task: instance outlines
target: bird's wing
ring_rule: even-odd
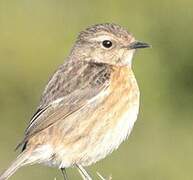
[[[102,91],[106,89],[109,85],[110,74],[112,69],[109,65],[84,62],[68,62],[63,65],[59,67],[48,83],[43,93],[38,110],[32,118],[25,132],[24,142],[23,140],[22,144],[25,144],[29,139],[29,138],[33,136],[39,132],[51,126],[58,121],[63,120],[71,114],[79,110],[86,105]]]

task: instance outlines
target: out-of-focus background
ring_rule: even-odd
[[[114,22],[126,27],[134,34],[137,39],[150,43],[154,48],[141,50],[136,54],[133,67],[141,90],[141,105],[139,118],[129,139],[121,145],[119,149],[110,156],[89,168],[91,175],[98,171],[105,176],[112,175],[113,179],[126,180],[193,180],[193,79],[193,4],[193,0],[163,0],[158,1],[144,0],[132,0],[106,1],[100,0],[94,1],[84,0],[80,1],[68,0],[0,0],[0,171],[7,167],[19,152],[14,152],[14,148],[23,136],[23,132],[38,103],[40,95],[50,75],[68,54],[79,31],[92,24],[106,22]],[[35,166],[22,168],[11,178],[16,180],[51,179],[63,179],[60,173],[57,169],[34,165]],[[68,169],[69,179],[81,179],[74,169]]]

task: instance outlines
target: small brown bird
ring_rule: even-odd
[[[46,86],[41,99],[40,103],[25,132],[25,137],[18,147],[22,147],[22,152],[5,172],[0,176],[0,180],[6,180],[22,166],[38,163],[42,163],[50,166],[59,167],[62,171],[65,179],[67,177],[65,168],[72,167],[77,167],[83,179],[91,180],[91,177],[84,168],[104,158],[119,146],[127,137],[130,133],[137,117],[139,106],[139,91],[137,83],[131,67],[133,54],[137,48],[145,48],[150,46],[146,43],[136,41],[134,37],[125,29],[119,25],[106,23],[107,24],[100,24],[89,27],[84,31],[80,33],[70,54],[65,61],[57,70]]]

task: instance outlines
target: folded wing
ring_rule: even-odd
[[[27,142],[30,138],[38,133],[43,130],[51,126],[57,122],[63,120],[65,120],[68,116],[84,107],[86,105],[102,91],[109,87],[110,75],[112,70],[110,66],[105,64],[100,64],[84,62],[66,62],[65,64],[59,67],[48,83],[43,93],[38,110],[37,111],[32,118],[25,132],[25,136],[23,141],[19,145],[23,145],[23,149],[25,149]]]

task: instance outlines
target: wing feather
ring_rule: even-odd
[[[109,85],[110,74],[112,69],[109,65],[84,62],[68,62],[63,65],[59,67],[55,74],[53,75],[45,89],[42,96],[39,107],[36,114],[32,118],[27,128],[26,128],[24,140],[20,144],[26,146],[26,142],[33,136],[43,130],[51,126],[57,122],[65,119],[71,114],[79,110],[86,105],[102,91],[106,89]]]

